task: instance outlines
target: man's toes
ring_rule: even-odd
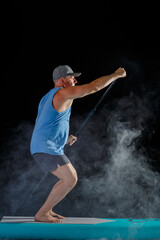
[[[59,222],[63,222],[59,219],[57,219],[56,222],[61,223]]]

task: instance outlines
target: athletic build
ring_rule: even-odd
[[[111,83],[117,79],[122,78],[126,76],[126,72],[123,68],[119,68],[112,74],[98,78],[90,83],[82,85],[76,86],[77,81],[75,77],[81,75],[79,74],[73,73],[72,69],[69,66],[65,65],[56,68],[53,73],[54,88],[53,91],[55,90],[52,101],[52,106],[54,110],[57,114],[62,114],[67,112],[73,104],[73,100],[77,98],[81,98],[88,95],[95,93],[106,87]],[[55,223],[60,222],[64,217],[57,214],[52,211],[53,208],[71,191],[76,184],[78,179],[76,170],[71,163],[63,153],[62,150],[58,152],[53,152],[46,151],[47,156],[43,155],[45,151],[41,152],[39,156],[44,156],[44,163],[45,161],[45,157],[48,158],[48,155],[53,161],[54,164],[56,161],[56,169],[51,167],[50,166],[50,170],[45,170],[50,172],[59,178],[59,180],[53,187],[48,197],[43,205],[35,215],[35,221],[42,222],[50,222]],[[65,144],[69,144],[70,146],[77,141],[77,137],[70,135],[67,140],[64,140]],[[32,154],[38,152],[38,151],[31,151]],[[51,164],[51,159],[48,163],[46,164]]]

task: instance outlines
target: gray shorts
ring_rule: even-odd
[[[70,161],[66,155],[53,155],[46,153],[35,153],[32,155],[34,159],[36,162],[45,173],[56,170],[58,167],[58,165],[62,166],[68,163],[70,163]]]

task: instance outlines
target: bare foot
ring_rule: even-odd
[[[44,215],[40,215],[36,214],[34,218],[35,221],[38,222],[43,222],[54,223],[58,223],[62,222],[60,219],[53,217],[48,213]]]
[[[61,219],[65,219],[65,217],[58,214],[57,214],[51,210],[50,210],[49,214],[53,217],[55,217]]]

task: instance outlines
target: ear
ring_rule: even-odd
[[[63,84],[64,79],[62,76],[59,80],[61,84],[62,82]]]
[[[59,82],[60,86],[64,87],[64,78],[62,76],[59,80]]]

